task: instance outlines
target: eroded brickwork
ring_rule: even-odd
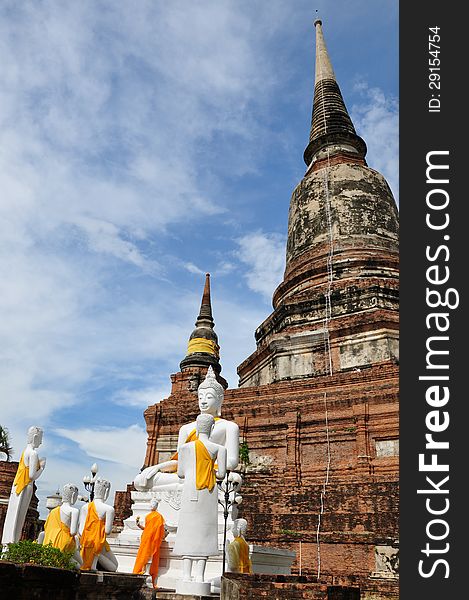
[[[277,600],[360,600],[360,592],[358,588],[339,586],[330,586],[317,582],[311,578],[304,577],[300,578],[281,576],[258,575],[248,576],[228,573],[222,580],[222,592],[221,597],[228,600],[258,600],[262,599]]]
[[[113,526],[113,531],[117,532],[121,531],[124,526],[124,520],[131,516],[132,512],[131,507],[132,503],[131,498],[131,491],[135,489],[131,483],[127,487],[126,491],[116,491],[114,500],[115,516]]]
[[[256,600],[260,599],[277,600],[374,600],[399,600],[399,591],[397,583],[384,582],[376,580],[363,580],[359,577],[341,578],[325,578],[320,582],[310,576],[295,576],[249,575],[227,573],[222,580],[222,600]]]
[[[397,443],[384,444],[387,451],[377,451],[384,442],[392,442],[398,438],[398,366],[388,362],[357,371],[342,372],[333,375],[247,388],[227,389],[222,416],[236,421],[249,448],[251,463],[244,472],[242,515],[249,520],[248,540],[252,542],[288,548],[297,552],[295,570],[299,570],[299,549],[301,540],[302,573],[317,573],[318,561],[317,532],[321,494],[329,470],[319,536],[321,572],[325,574],[370,576],[376,569],[375,547],[379,545],[395,546],[398,539],[398,468]],[[146,464],[154,464],[165,459],[167,454],[156,448],[176,448],[179,426],[198,415],[197,398],[191,388],[189,375],[180,373],[172,376],[174,394],[161,403],[149,407],[145,413],[149,438]]]

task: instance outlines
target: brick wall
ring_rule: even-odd
[[[16,600],[83,600],[150,600],[155,597],[153,590],[146,587],[146,576],[115,573],[83,573],[29,564],[16,564],[0,560],[0,583],[1,597]]]
[[[300,576],[264,575],[260,574],[250,575],[227,573],[222,580],[222,587],[221,600],[345,600],[399,600],[399,587],[397,581],[375,580],[357,577],[325,577],[318,583],[316,577],[306,576]]]
[[[129,517],[130,517],[132,512],[131,507],[131,499],[130,492],[135,489],[131,483],[127,487],[126,491],[116,491],[114,500],[115,516],[113,527],[114,532],[120,532],[124,526],[123,521]]]
[[[227,573],[222,582],[221,600],[321,600],[360,600],[360,590],[355,587],[335,586],[319,583],[312,578],[287,576],[257,575],[244,575]]]
[[[225,418],[238,422],[242,438],[248,443],[252,464],[245,471],[240,512],[248,521],[247,541],[290,549],[298,553],[293,572],[299,573],[299,542],[302,542],[302,574],[317,574],[317,545],[316,534],[321,495],[328,465],[328,450],[325,419],[325,395],[327,400],[330,465],[320,532],[321,572],[325,574],[368,576],[375,571],[375,549],[377,545],[394,546],[398,538],[398,455],[380,456],[376,451],[376,441],[397,439],[399,431],[398,412],[398,366],[390,361],[364,369],[262,386],[226,390],[222,414]],[[148,436],[146,464],[154,464],[159,461],[158,444],[163,440],[173,440],[176,446],[179,427],[198,414],[197,396],[189,387],[188,374],[179,373],[172,376],[173,388],[171,397],[145,410]],[[267,457],[270,463],[260,468],[255,466],[259,458]],[[119,498],[119,505],[128,508],[130,500],[129,493],[127,498]]]

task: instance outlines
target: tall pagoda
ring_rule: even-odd
[[[375,579],[396,586],[398,559],[398,275],[398,213],[392,193],[383,176],[366,164],[366,142],[357,134],[345,104],[325,45],[321,20],[316,20],[316,65],[312,119],[309,140],[304,155],[306,174],[293,192],[290,203],[285,275],[273,296],[273,313],[255,330],[257,349],[238,368],[239,388],[226,390],[222,415],[239,423],[245,450],[249,450],[249,464],[239,465],[245,476],[241,513],[249,522],[248,541],[297,550],[296,570],[333,581],[354,581],[364,588]],[[149,440],[144,465],[160,463],[176,449],[178,428],[198,415],[196,389],[211,364],[221,382],[218,343],[213,324],[209,280],[207,276],[200,313],[179,373],[172,375],[172,395],[144,411]]]

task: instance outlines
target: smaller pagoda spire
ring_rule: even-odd
[[[355,129],[344,102],[329,56],[326,46],[322,29],[322,21],[318,17],[314,22],[316,33],[316,48],[315,81],[312,118],[309,143],[304,153],[304,158],[306,165],[310,165],[313,159],[320,151],[329,147],[338,146],[344,147],[364,158],[366,151],[366,145],[363,139],[357,135]]]
[[[210,274],[206,273],[205,282],[199,314],[195,324],[195,328],[192,332],[189,338],[187,350],[187,354],[180,364],[181,371],[196,367],[207,367],[212,366],[217,375],[221,372],[221,367],[219,361],[219,352],[218,337],[214,330],[214,322],[212,314],[210,283]]]
[[[211,301],[210,282],[210,274],[206,272],[206,277],[199,315],[196,322],[196,326],[200,325],[202,321],[204,322],[208,321],[213,329],[214,323],[212,313]]]

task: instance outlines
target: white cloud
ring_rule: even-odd
[[[370,166],[382,173],[390,185],[397,202],[399,197],[399,129],[398,102],[397,98],[387,96],[378,88],[370,88],[366,83],[362,82],[356,85],[356,89],[363,97],[363,104],[352,106],[351,115],[359,135],[365,139],[368,147],[367,161]]]
[[[222,162],[201,154],[202,145],[221,132],[226,139],[253,141],[260,132],[253,115],[259,102],[265,102],[275,77],[272,68],[259,69],[259,32],[252,30],[252,15],[245,15],[234,3],[140,3],[138,12],[128,4],[111,3],[102,8],[93,1],[68,4],[47,0],[41,3],[16,3],[0,13],[0,50],[4,72],[0,84],[0,275],[2,283],[0,337],[1,358],[0,365],[2,420],[11,426],[26,427],[32,418],[46,423],[52,413],[81,402],[84,389],[138,375],[146,383],[144,364],[151,360],[177,365],[183,354],[195,314],[186,319],[180,294],[168,305],[168,284],[150,279],[162,276],[159,247],[172,226],[222,214],[226,208],[219,193],[217,168],[226,168]],[[224,157],[231,172],[243,173],[242,159],[254,169],[254,159],[227,142]],[[199,273],[195,260],[185,265],[189,271]],[[232,268],[225,262],[221,270],[227,272]]]
[[[147,436],[143,428],[137,425],[132,425],[126,428],[109,427],[95,428],[97,429],[88,428],[72,429],[64,428],[56,428],[55,433],[70,440],[77,443],[81,450],[86,453],[89,457],[126,465],[135,468],[137,473],[140,467],[145,453]]]
[[[188,263],[183,263],[183,267],[189,272],[195,274],[204,275],[205,273],[204,271],[192,263],[190,262],[186,262]]]
[[[166,384],[159,387],[148,387],[140,389],[121,389],[116,393],[112,399],[116,404],[145,408],[149,406],[160,402],[164,399],[168,398],[171,392],[171,386],[168,375],[168,381]]]
[[[150,266],[135,244],[130,241],[122,239],[120,229],[112,223],[100,219],[85,217],[78,217],[74,224],[82,229],[86,233],[90,249],[96,252],[101,252],[130,263],[141,268],[149,268]]]
[[[286,241],[283,235],[273,233],[269,234],[258,231],[244,236],[238,240],[239,248],[237,254],[240,260],[248,266],[249,268],[245,274],[249,287],[254,291],[261,293],[269,302],[275,289],[282,280],[285,266],[285,245]]]
[[[104,252],[143,268],[145,260],[135,241],[129,239],[129,231],[137,229],[146,232],[158,231],[172,223],[184,221],[189,211],[193,219],[222,212],[223,204],[204,188],[202,172],[206,165],[195,156],[202,140],[209,140],[218,132],[252,140],[257,127],[251,117],[252,103],[265,98],[270,75],[252,62],[258,38],[250,31],[250,20],[231,3],[219,5],[154,6],[151,2],[141,2],[137,11],[122,3],[101,9],[93,1],[65,6],[47,1],[38,5],[27,3],[12,9],[17,26],[12,28],[6,19],[0,19],[1,55],[8,74],[0,84],[0,136],[4,150],[0,158],[5,213],[33,240],[55,234],[66,226],[77,227],[92,252]],[[119,25],[126,22],[125,35]],[[216,171],[217,160],[210,163]]]
[[[213,274],[216,277],[222,277],[227,275],[231,273],[236,269],[236,265],[232,262],[228,261],[221,261],[217,266]]]

